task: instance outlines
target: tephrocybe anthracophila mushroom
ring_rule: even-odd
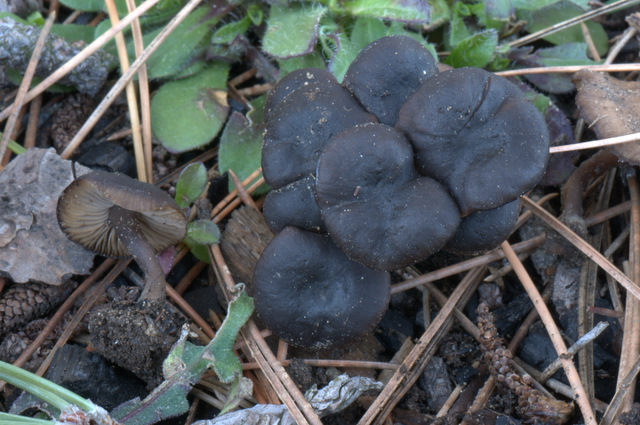
[[[156,256],[157,253],[179,242],[185,237],[187,220],[175,201],[167,194],[155,186],[132,179],[122,174],[93,171],[74,180],[64,191],[58,201],[57,214],[60,227],[69,239],[98,254],[109,257],[133,257],[145,275],[145,287],[141,295],[141,299],[163,299],[165,295],[165,281],[164,274]]]
[[[265,215],[275,232],[293,224],[326,233],[350,259],[377,270],[387,271],[419,262],[437,250],[443,249],[462,254],[473,254],[494,248],[511,234],[519,212],[519,198],[537,184],[545,172],[549,149],[549,138],[545,120],[537,109],[513,83],[481,69],[462,68],[438,73],[434,58],[420,43],[407,37],[391,36],[377,40],[362,50],[346,72],[342,87],[324,70],[300,70],[287,76],[274,88],[268,106],[262,163],[265,179],[275,190],[265,201]],[[262,273],[256,273],[253,284],[261,289],[256,294],[257,299],[270,291]],[[295,304],[298,296],[296,292],[284,291],[281,296]],[[276,335],[291,340],[279,327],[266,323]],[[314,346],[313,341],[297,341],[302,345]],[[325,305],[331,312],[336,306]],[[315,207],[320,209],[320,222]],[[306,326],[297,323],[295,329]]]

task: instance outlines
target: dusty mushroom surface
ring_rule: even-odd
[[[345,345],[372,330],[382,316],[388,304],[390,279],[388,272],[376,271],[348,259],[333,243],[328,237],[288,226],[274,238],[264,250],[256,266],[252,283],[252,292],[255,299],[257,313],[262,322],[279,337],[291,344],[315,350]]]
[[[517,87],[504,78],[480,69],[470,68],[461,68],[443,72],[425,81],[401,108],[396,127],[405,133],[415,149],[417,166],[420,172],[443,182],[456,200],[463,215],[479,210],[493,209],[512,201],[533,188],[540,180],[544,174],[549,155],[549,144],[547,124],[538,110]]]
[[[443,185],[428,177],[420,176],[414,166],[414,151],[402,133],[391,127],[380,124],[369,124],[348,129],[334,137],[325,149],[318,162],[316,189],[317,201],[329,234],[350,258],[377,270],[392,270],[410,265],[439,250],[455,232],[460,220],[458,207]]]

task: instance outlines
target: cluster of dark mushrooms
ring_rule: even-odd
[[[442,249],[467,255],[494,248],[510,235],[520,210],[519,197],[531,190],[543,176],[548,159],[549,143],[547,124],[537,109],[512,82],[481,69],[464,68],[439,72],[432,55],[418,42],[402,35],[378,39],[363,50],[351,64],[341,84],[326,70],[307,68],[288,73],[271,92],[265,104],[266,129],[262,149],[262,166],[265,179],[272,189],[264,203],[264,217],[276,235],[261,256],[254,273],[253,288],[258,316],[272,332],[288,343],[317,350],[345,344],[372,330],[387,308],[390,282],[389,271],[411,265]]]

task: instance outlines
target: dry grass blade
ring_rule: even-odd
[[[146,65],[142,65],[138,73],[138,79],[140,96],[140,100],[142,124],[142,138],[145,166],[147,174],[147,181],[153,184],[153,175],[152,138],[150,108],[150,99],[149,84]],[[144,49],[141,29],[139,19],[135,19],[132,23],[132,32],[136,56],[140,56]],[[130,14],[135,8],[134,0],[126,0],[128,11]]]
[[[560,234],[585,255],[599,265],[603,270],[617,281],[635,297],[640,299],[640,288],[621,271],[600,253],[555,217],[524,195],[522,199],[525,206],[530,209],[541,219],[554,230]]]
[[[640,71],[640,64],[636,63],[629,63],[625,64],[593,65],[554,66],[529,68],[523,68],[497,72],[494,74],[506,77],[513,76],[518,76],[528,74],[566,73],[574,73],[583,70],[589,70],[595,72],[629,72]]]
[[[621,0],[585,13],[565,21],[561,22],[549,27],[516,40],[509,43],[509,47],[516,47],[524,45],[546,36],[591,19],[597,16],[614,11],[621,8],[630,6],[638,2],[638,0]]]
[[[627,376],[640,352],[640,300],[634,297],[627,296],[625,310],[624,329],[618,376],[617,389],[620,389],[625,376]],[[635,175],[629,175],[627,179],[629,188],[630,198],[632,203],[631,210],[629,261],[631,264],[631,276],[636,283],[640,278],[640,196],[637,181]],[[635,380],[627,390],[622,402],[621,411],[624,412],[629,411],[632,407],[635,394]]]
[[[596,425],[596,420],[585,390],[577,370],[571,358],[568,354],[567,349],[560,332],[555,323],[544,301],[527,272],[508,242],[505,241],[501,246],[507,258],[512,265],[518,277],[533,303],[547,331],[557,353],[575,395],[575,399],[582,413],[586,425]]]
[[[126,85],[126,94],[129,111],[134,149],[134,153],[138,178],[139,181],[148,182],[148,172],[146,168],[145,156],[142,143],[141,134],[138,105],[133,81],[129,81]],[[123,34],[119,32],[115,37],[118,55],[122,72],[125,73],[129,67],[129,61],[128,54]],[[119,22],[119,18],[115,3],[115,0],[105,0],[110,20],[113,27]]]
[[[69,61],[27,93],[24,102],[28,102],[42,93],[69,73],[78,65],[94,53],[130,24],[134,20],[146,12],[161,0],[147,0],[142,4],[132,13],[123,18],[120,23],[110,29],[91,43]],[[6,120],[9,114],[13,104],[0,113],[0,122]]]
[[[550,148],[550,154],[565,152],[605,147],[625,143],[636,142],[640,141],[640,133],[633,133],[628,135],[609,138],[586,142],[576,143],[568,145],[555,146]]]
[[[635,361],[635,362],[629,370],[628,374],[624,378],[621,383],[603,416],[600,425],[612,425],[615,421],[619,413],[623,403],[623,401],[629,388],[635,385],[634,383],[637,375],[640,370],[640,355]]]
[[[291,378],[277,360],[276,357],[270,349],[253,320],[249,320],[241,334],[247,346],[279,397],[286,406],[296,422],[300,425],[312,424],[317,425],[322,425],[320,418],[316,415],[311,406],[306,400]],[[228,298],[235,285],[228,267],[225,262],[218,245],[210,247],[210,255],[223,281],[221,288]]]
[[[190,0],[172,19],[152,41],[144,51],[134,62],[128,70],[123,74],[73,138],[60,156],[64,159],[68,159],[75,150],[101,117],[138,70],[156,50],[160,45],[171,33],[188,15],[192,11],[203,1],[201,0]]]
[[[434,352],[442,336],[445,335],[452,323],[454,310],[460,302],[464,303],[475,289],[487,269],[484,267],[478,267],[467,274],[458,285],[427,330],[423,334],[400,367],[394,374],[388,383],[358,423],[360,425],[383,424],[395,406],[416,381]]]
[[[47,19],[36,44],[16,96],[14,103],[9,109],[11,112],[9,119],[6,125],[0,141],[0,160],[4,157],[11,135],[12,135],[23,105],[25,101],[26,94],[29,88],[42,52],[47,37],[56,18],[56,14],[52,12]],[[0,170],[2,169],[2,165],[0,165]]]

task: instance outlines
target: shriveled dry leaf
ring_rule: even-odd
[[[60,159],[53,149],[32,149],[13,160],[0,174],[0,275],[7,276],[16,282],[38,281],[54,285],[60,285],[73,274],[88,274],[93,264],[93,254],[67,239],[60,229],[56,217],[56,208],[59,195],[72,180],[71,161]],[[75,168],[79,176],[88,172],[88,168],[79,165]]]
[[[640,82],[628,82],[619,80],[603,73],[584,70],[574,74],[573,81],[578,90],[576,100],[581,117],[585,120],[585,124],[594,131],[599,138],[608,138],[627,135],[633,133],[640,132]],[[634,165],[640,165],[640,142],[632,142],[612,146],[610,150],[622,160]]]

